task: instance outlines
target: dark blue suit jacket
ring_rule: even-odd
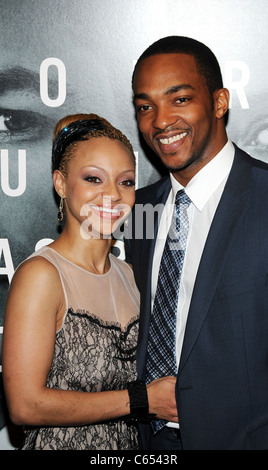
[[[215,214],[199,266],[189,311],[176,385],[176,394],[183,449],[268,449],[268,165],[252,158],[236,147],[234,162],[221,199]],[[146,349],[150,319],[151,273],[155,239],[134,239],[126,240],[126,258],[133,266],[136,282],[141,294],[140,334],[137,353],[137,366],[140,379],[144,377]],[[171,186],[169,178],[164,178],[158,182],[137,191],[136,204],[154,204],[165,203]],[[142,434],[148,431],[145,425]]]

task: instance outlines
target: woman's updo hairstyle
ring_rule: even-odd
[[[105,119],[95,114],[76,114],[64,117],[56,124],[53,137],[52,158],[52,174],[56,170],[60,170],[65,176],[68,172],[68,162],[72,157],[78,142],[88,140],[91,138],[106,137],[112,140],[116,139],[122,142],[130,151],[135,163],[135,158],[132,146],[126,136],[119,130],[114,127]]]

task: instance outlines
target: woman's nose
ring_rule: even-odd
[[[108,203],[117,201],[121,199],[121,196],[118,185],[115,183],[111,182],[109,183],[108,183],[103,193],[103,200],[107,202]]]

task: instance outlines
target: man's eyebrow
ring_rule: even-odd
[[[11,91],[30,90],[37,94],[41,93],[40,92],[40,77],[39,73],[30,70],[20,66],[16,67],[10,68],[4,70],[0,70],[0,93],[4,94],[3,93]],[[58,84],[55,80],[51,79],[50,82],[53,91],[57,89]]]
[[[140,93],[138,94],[134,93],[133,98],[134,101],[138,99],[140,99],[144,100],[149,99],[149,95],[148,95],[145,93]]]
[[[40,81],[39,74],[28,69],[21,67],[15,67],[7,69],[3,70],[0,70],[0,89],[1,93],[12,91],[17,91],[25,89],[29,89],[39,93],[40,87]]]
[[[187,84],[181,84],[179,85],[175,85],[167,89],[164,93],[165,95],[169,95],[177,92],[181,90],[189,89],[194,90],[194,89],[191,85]],[[150,97],[148,94],[144,93],[136,93],[135,95],[134,93],[133,99],[134,101],[139,99],[144,100],[150,99]]]
[[[181,85],[176,85],[169,88],[165,91],[165,95],[167,95],[175,93],[181,90],[188,89],[194,90],[194,89],[191,85],[187,84],[179,84]]]

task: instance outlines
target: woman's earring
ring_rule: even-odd
[[[125,218],[124,224],[127,228],[129,224],[129,222],[128,217],[126,220]]]
[[[57,218],[59,222],[62,222],[63,220],[64,215],[63,212],[63,197],[61,197],[59,207],[59,211],[57,215]]]

